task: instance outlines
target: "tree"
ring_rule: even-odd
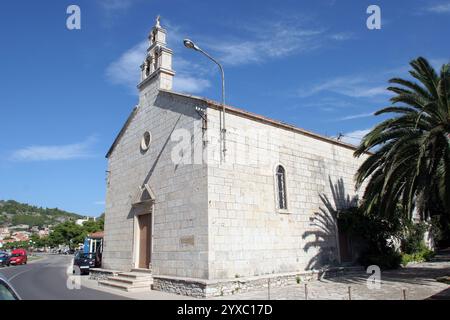
[[[97,221],[91,220],[85,221],[83,224],[83,229],[88,233],[92,233],[105,230],[104,229],[104,219],[105,218],[101,217],[96,220]]]
[[[365,211],[383,215],[396,215],[396,207],[399,203],[405,210],[406,214],[410,216],[416,207],[422,218],[437,214],[450,215],[450,64],[443,65],[438,75],[425,58],[420,57],[410,63],[412,70],[408,73],[419,82],[397,78],[391,79],[390,83],[394,85],[387,89],[395,94],[391,99],[392,105],[376,112],[376,115],[387,114],[394,114],[392,118],[383,121],[364,137],[355,154],[358,157],[369,151],[374,151],[363,163],[356,174],[357,187],[366,181],[368,182],[364,197],[363,207]]]
[[[84,242],[84,238],[86,237],[88,232],[81,226],[77,225],[74,221],[68,221],[63,223],[56,226],[54,230],[50,233],[49,238],[49,242],[51,246],[64,245],[69,245],[72,249],[78,244]]]
[[[34,247],[36,248],[40,248],[45,247],[49,245],[49,241],[48,237],[40,237],[40,236],[36,234],[32,234],[34,235],[31,235],[30,239],[32,242]]]
[[[30,245],[31,244],[27,241],[17,241],[15,242],[11,242],[7,243],[4,245],[4,249],[10,250],[19,249],[28,249]]]

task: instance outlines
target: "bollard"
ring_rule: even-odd
[[[270,277],[268,280],[268,300],[270,300]]]
[[[351,286],[348,287],[348,292],[349,300],[352,300],[351,293]]]
[[[406,289],[401,290],[403,291],[403,300],[407,300],[406,293]]]
[[[305,290],[305,300],[308,300],[308,287],[306,283],[305,284],[304,286]]]

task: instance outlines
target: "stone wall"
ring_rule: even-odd
[[[117,276],[119,272],[119,271],[108,270],[99,268],[93,268],[89,270],[89,279],[94,280],[106,280],[110,277]]]
[[[355,194],[353,177],[362,160],[353,158],[353,149],[309,136],[305,134],[234,114],[231,110],[226,116],[227,130],[227,145],[226,162],[220,162],[220,147],[211,143],[208,152],[209,254],[210,279],[229,279],[237,277],[249,277],[275,273],[298,272],[327,265],[333,265],[339,261],[339,251],[335,224],[327,208],[327,198],[333,208],[344,208]],[[276,205],[275,167],[281,164],[286,169],[288,210],[278,210]],[[208,134],[210,141],[216,141],[219,130],[219,110],[208,108]],[[335,189],[334,196],[331,189]]]
[[[141,92],[139,106],[135,116],[109,158],[109,186],[107,192],[104,268],[127,270],[135,267],[134,240],[134,213],[131,204],[140,186],[147,182],[155,194],[152,268],[154,276],[162,276],[211,280],[256,277],[273,274],[302,272],[339,262],[339,249],[335,223],[327,206],[344,209],[359,192],[354,190],[354,174],[364,158],[358,159],[353,158],[354,149],[276,125],[271,124],[231,111],[227,114],[227,150],[225,162],[221,161],[221,146],[219,142],[219,111],[214,108],[207,108],[207,130],[203,132],[201,118],[195,107],[205,107],[205,101],[163,91],[159,92],[156,86],[149,85]],[[275,168],[280,164],[286,169],[288,210],[278,210],[276,205]],[[182,159],[177,163],[173,161],[172,154],[177,148],[178,141],[172,141],[171,135],[184,128],[192,140],[188,151],[184,150]],[[139,146],[144,131],[152,132],[152,142],[148,152],[142,153]],[[199,145],[201,153],[207,145],[205,162],[195,160]]]
[[[185,277],[208,278],[207,252],[208,248],[207,239],[208,234],[207,223],[207,194],[206,165],[181,165],[172,161],[172,152],[177,142],[170,139],[175,130],[184,129],[191,133],[195,130],[201,131],[199,117],[194,108],[194,102],[185,99],[181,100],[158,91],[158,83],[149,83],[146,88],[142,88],[139,104],[136,114],[110,156],[108,166],[109,174],[107,190],[103,268],[119,270],[129,270],[136,267],[135,229],[135,219],[136,209],[132,208],[132,203],[141,186],[148,184],[155,195],[153,218],[153,248],[151,261],[153,274]],[[145,153],[140,149],[141,140],[145,131],[151,132],[152,140],[149,150]],[[193,142],[202,145],[201,137]]]
[[[316,280],[323,274],[319,271],[310,272],[292,273],[242,278],[237,278],[228,280],[212,281],[204,281],[197,279],[178,279],[166,277],[154,277],[152,288],[154,290],[161,291],[199,298],[226,296],[257,290],[266,289],[269,287],[281,287],[307,281]]]
[[[269,290],[273,288],[299,284],[324,278],[330,278],[354,273],[363,271],[365,269],[361,267],[353,268],[341,268],[307,271],[292,273],[272,274],[268,275],[222,280],[206,280],[183,278],[175,278],[160,276],[154,277],[152,288],[154,290],[161,291],[200,298],[227,296],[247,292],[261,290]]]

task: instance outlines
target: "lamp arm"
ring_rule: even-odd
[[[225,76],[224,69],[220,63],[205,51],[199,48],[196,50],[202,53],[216,64],[219,68],[221,72],[222,82],[222,104],[225,105]]]
[[[223,66],[215,59],[210,55],[208,53],[197,47],[196,50],[202,53],[212,61],[218,66],[221,72],[222,82],[222,118],[223,126],[222,130],[223,140],[223,153],[225,154],[227,150],[226,147],[226,131],[225,116],[226,112],[225,101],[225,75]]]

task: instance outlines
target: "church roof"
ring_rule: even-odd
[[[106,158],[110,158],[109,157],[112,153],[115,147],[118,143],[128,127],[131,122],[136,114],[138,109],[138,106],[135,106],[126,121],[124,125],[119,133],[116,137],[112,145],[108,151],[106,155]]]
[[[310,137],[337,145],[354,150],[358,149],[356,146],[345,142],[341,141],[322,135],[291,125],[281,121],[276,120],[254,113],[241,109],[227,105],[225,108],[227,113],[233,114],[239,116],[271,125],[279,127],[284,129],[303,134]],[[210,107],[221,110],[223,105],[221,103],[207,98],[190,95],[167,90],[160,89],[161,92],[163,92],[174,95],[197,100],[201,101],[205,103]]]
[[[241,109],[226,105],[225,110],[228,113],[243,117],[256,121],[288,130],[298,133],[323,141],[349,149],[355,150],[358,148],[354,145],[325,136],[316,133],[276,120]],[[181,97],[192,99],[203,102],[209,107],[217,109],[222,109],[222,104],[216,101],[208,99],[208,98],[185,94],[169,90],[160,89],[160,92]],[[128,118],[126,122],[113,143],[106,156],[107,159],[112,153],[114,149],[134,117],[137,111],[138,107],[135,107]]]

